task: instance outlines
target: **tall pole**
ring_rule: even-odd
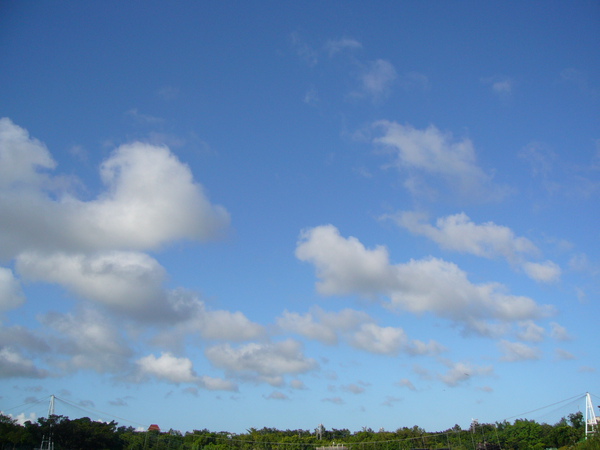
[[[598,427],[598,420],[595,414],[592,402],[590,393],[588,391],[586,394],[586,413],[585,422],[586,420],[585,429],[585,438],[587,439],[589,435],[593,434],[597,431]]]
[[[48,417],[50,429],[48,436],[43,436],[42,442],[39,450],[54,450],[54,446],[52,428],[52,424],[50,421],[55,414],[54,410],[54,406],[55,396],[51,394],[48,413]]]
[[[49,418],[55,414],[54,406],[55,396],[51,394],[49,407],[48,414],[48,418]]]

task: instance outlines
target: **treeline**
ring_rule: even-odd
[[[0,415],[0,449],[23,450],[46,448],[51,440],[54,450],[93,450],[97,449],[118,450],[184,449],[193,450],[314,450],[319,447],[336,447],[340,450],[399,450],[422,449],[479,450],[536,450],[557,449],[600,450],[600,435],[584,441],[585,423],[582,412],[570,415],[553,425],[522,419],[511,422],[506,421],[493,424],[473,424],[466,430],[457,425],[450,429],[439,432],[427,432],[418,426],[400,428],[395,431],[380,430],[376,432],[368,427],[354,433],[345,428],[328,430],[323,427],[312,430],[279,430],[274,428],[250,429],[241,434],[210,431],[206,429],[183,433],[176,431],[161,432],[154,430],[140,432],[131,427],[118,426],[116,422],[97,422],[87,418],[70,419],[64,416],[51,416],[21,425],[9,416]]]

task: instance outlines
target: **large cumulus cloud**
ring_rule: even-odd
[[[341,236],[337,228],[331,225],[325,225],[306,230],[302,234],[295,253],[300,260],[313,263],[318,277],[317,290],[324,295],[356,295],[380,301],[389,308],[418,313],[431,313],[463,325],[467,330],[490,335],[498,324],[541,318],[546,316],[552,311],[550,307],[538,304],[529,297],[507,294],[505,287],[498,283],[475,284],[469,281],[467,274],[455,264],[433,257],[396,264],[390,262],[387,248],[380,246],[368,250],[357,238]]]
[[[229,216],[225,208],[210,203],[201,185],[194,181],[191,171],[166,147],[137,142],[118,147],[100,167],[100,176],[106,189],[91,201],[80,200],[64,189],[59,190],[48,172],[57,166],[47,149],[41,142],[29,137],[26,131],[5,118],[0,120],[0,158],[2,169],[0,188],[0,256],[8,260],[23,251],[67,251],[74,252],[108,250],[145,250],[154,249],[178,239],[207,240],[219,235],[228,226]]]

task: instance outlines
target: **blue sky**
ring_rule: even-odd
[[[22,419],[44,416],[51,393],[87,411],[57,403],[57,414],[126,419],[125,425],[241,432],[251,427],[376,429],[418,425],[432,431],[479,421],[494,422],[587,392],[599,394],[598,376],[600,143],[600,7],[597,2],[124,2],[7,2],[0,6],[0,410]],[[533,418],[551,423],[573,409]]]

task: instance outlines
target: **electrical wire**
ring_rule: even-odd
[[[87,413],[93,412],[94,413],[99,414],[117,419],[140,426],[147,428],[147,424],[143,424],[127,419],[123,418],[104,412],[90,408],[86,408],[66,400],[55,396],[55,399],[65,404],[80,410]]]
[[[573,397],[560,401],[553,403],[549,405],[545,406],[529,411],[512,416],[505,419],[503,420],[506,421],[519,417],[522,417],[528,414],[530,414],[562,403],[576,399],[578,399],[585,396],[585,394],[580,394]]]

